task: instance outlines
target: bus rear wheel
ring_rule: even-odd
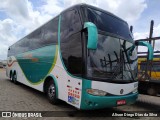
[[[47,96],[50,103],[54,104],[54,105],[58,103],[58,101],[57,96],[55,82],[54,84],[53,80],[50,80],[47,86]]]
[[[17,76],[15,72],[12,76],[12,80],[16,85],[17,83]]]
[[[10,70],[10,76],[9,77],[11,81],[12,82],[13,82],[12,77],[12,72]]]

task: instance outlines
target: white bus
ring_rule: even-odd
[[[138,96],[137,86],[138,88],[137,74],[138,70],[137,61],[137,51],[136,46],[140,45],[147,46],[150,52],[149,59],[152,59],[152,47],[147,43],[141,42],[135,43],[131,33],[126,22],[114,15],[101,9],[85,4],[80,4],[69,8],[62,12],[57,16],[8,48],[8,54],[7,67],[6,74],[14,83],[19,82],[47,94],[48,98],[51,103],[56,104],[58,100],[62,100],[79,109],[97,109],[109,107],[113,107],[126,104],[131,104],[135,102]]]

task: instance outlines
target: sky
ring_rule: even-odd
[[[58,14],[65,9],[75,4],[82,3],[84,3],[92,5],[101,8],[110,12],[114,14],[128,22],[129,26],[132,25],[133,29],[134,39],[147,38],[149,35],[150,21],[153,19],[155,23],[154,26],[154,36],[160,36],[160,12],[159,14],[160,9],[159,4],[160,6],[160,0],[0,0],[0,59],[4,61],[7,57],[7,53],[8,47],[40,26]],[[156,48],[158,51],[160,43],[157,43]]]

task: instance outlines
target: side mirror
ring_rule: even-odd
[[[146,46],[148,49],[149,53],[148,58],[149,60],[153,60],[153,49],[151,45],[152,44],[150,44],[147,42],[139,41],[137,41],[135,42],[136,46]]]
[[[87,48],[90,49],[96,49],[97,47],[98,35],[97,28],[95,24],[91,22],[85,22],[84,24],[84,28],[87,28],[88,32],[88,39]]]

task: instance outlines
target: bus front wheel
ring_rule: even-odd
[[[52,81],[54,80],[50,80],[48,85],[47,88],[47,95],[49,102],[53,104],[57,104],[58,102],[56,91],[56,87],[54,82]]]

